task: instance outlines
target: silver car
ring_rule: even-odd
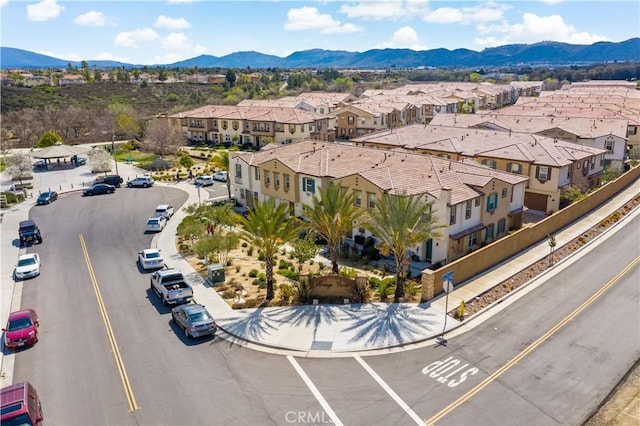
[[[208,335],[214,335],[217,330],[217,324],[203,305],[197,304],[187,304],[174,307],[172,310],[172,319],[179,327],[183,329],[186,337],[193,338]]]

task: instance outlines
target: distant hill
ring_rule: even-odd
[[[583,65],[608,62],[640,62],[640,38],[634,38],[621,42],[600,42],[589,45],[578,45],[556,42],[543,42],[532,44],[517,44],[485,49],[481,52],[465,49],[436,49],[421,51],[406,49],[376,49],[363,52],[352,52],[315,49],[296,52],[284,58],[252,51],[234,53],[220,57],[209,55],[203,55],[171,64],[160,64],[154,65],[175,68],[297,68],[381,68],[452,67],[462,68],[471,67],[506,66],[554,66]],[[0,65],[1,69],[18,68],[65,68],[69,63],[75,67],[81,66],[81,62],[64,60],[10,47],[0,47]],[[115,67],[138,68],[143,65],[129,64],[113,61],[102,61],[86,60],[90,67],[107,68]]]

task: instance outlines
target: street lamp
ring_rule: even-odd
[[[114,158],[115,166],[115,172],[117,176],[118,174],[118,167],[116,154],[115,145],[115,134],[113,134],[112,137],[112,149]]]
[[[448,299],[449,293],[453,291],[454,288],[453,283],[454,283],[453,278],[453,271],[449,271],[442,276],[443,280],[443,289],[445,293],[445,310],[444,323],[443,330],[441,336],[437,340],[439,344],[443,346],[447,346],[447,340],[444,336],[446,331],[446,327],[448,312]]]

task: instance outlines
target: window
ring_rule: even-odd
[[[246,197],[246,193],[244,188],[241,188],[240,191],[240,197],[241,199],[245,199]]]
[[[257,181],[261,180],[260,179],[260,171],[258,167],[254,168],[254,179]]]
[[[302,182],[303,191],[314,194],[315,192],[315,181],[314,179],[303,177]]]
[[[465,212],[465,219],[469,219],[471,218],[472,204],[471,200],[467,200],[469,201],[466,201]]]
[[[538,166],[536,170],[536,178],[541,181],[546,181],[550,179],[550,168],[545,166]]]
[[[265,186],[269,186],[271,181],[271,172],[267,170],[264,171],[264,176]]]
[[[452,225],[456,223],[456,206],[454,205],[453,204],[450,208],[450,225]]]
[[[290,175],[286,174],[283,174],[284,182],[284,190],[286,191],[290,189]]]
[[[226,130],[228,126],[228,124],[226,120],[225,119],[222,123],[222,126],[224,130]]]
[[[489,240],[494,238],[494,225],[493,223],[488,225],[485,231],[485,240]]]
[[[241,164],[235,164],[235,177],[238,178],[242,178],[242,169]]]
[[[280,173],[274,172],[274,188],[276,188],[276,189],[280,187]]]
[[[347,120],[347,121],[349,125],[353,125],[355,122],[355,117],[351,116],[349,116]]]
[[[604,155],[601,155],[600,158],[600,164],[598,165],[603,166],[604,162]]]
[[[359,190],[355,190],[354,193],[355,197],[354,198],[354,205],[358,206],[359,208],[361,205],[361,191]]]
[[[367,205],[369,209],[371,209],[375,208],[375,194],[373,193],[369,193],[368,191],[367,196]]]
[[[608,153],[613,153],[614,149],[614,141],[610,140],[606,140],[604,145],[604,149],[607,150]]]
[[[508,163],[507,166],[507,171],[509,171],[511,173],[517,174],[521,174],[522,172],[522,165],[518,163]]]
[[[238,121],[234,121],[236,120],[232,121],[232,127],[234,130],[238,130],[239,126],[239,125]]]
[[[473,232],[469,237],[469,246],[470,248],[477,245],[478,232]]]
[[[482,160],[482,164],[487,166],[493,169],[496,169],[496,161],[494,160],[488,159],[484,159],[486,160]]]
[[[486,207],[487,212],[493,212],[496,210],[498,202],[498,195],[497,193],[493,193],[488,196],[487,197],[487,209]]]
[[[508,194],[508,190],[507,188],[503,188],[501,192],[501,196],[502,198],[506,198]]]
[[[476,197],[478,198],[475,198],[475,202],[474,203],[475,207],[481,206],[480,205],[481,201],[480,197]]]
[[[593,157],[591,159],[591,167],[590,167],[592,171],[595,167],[596,159],[597,158]]]
[[[301,132],[302,132],[306,131],[304,129],[304,124],[301,124]]]
[[[503,218],[498,221],[497,231],[497,235],[501,235],[501,234],[505,233],[506,227],[506,219]]]

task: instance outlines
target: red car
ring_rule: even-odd
[[[3,328],[4,334],[5,346],[9,348],[15,348],[27,346],[35,344],[38,340],[38,330],[39,322],[38,317],[35,311],[31,309],[22,310],[10,313],[6,328]]]

